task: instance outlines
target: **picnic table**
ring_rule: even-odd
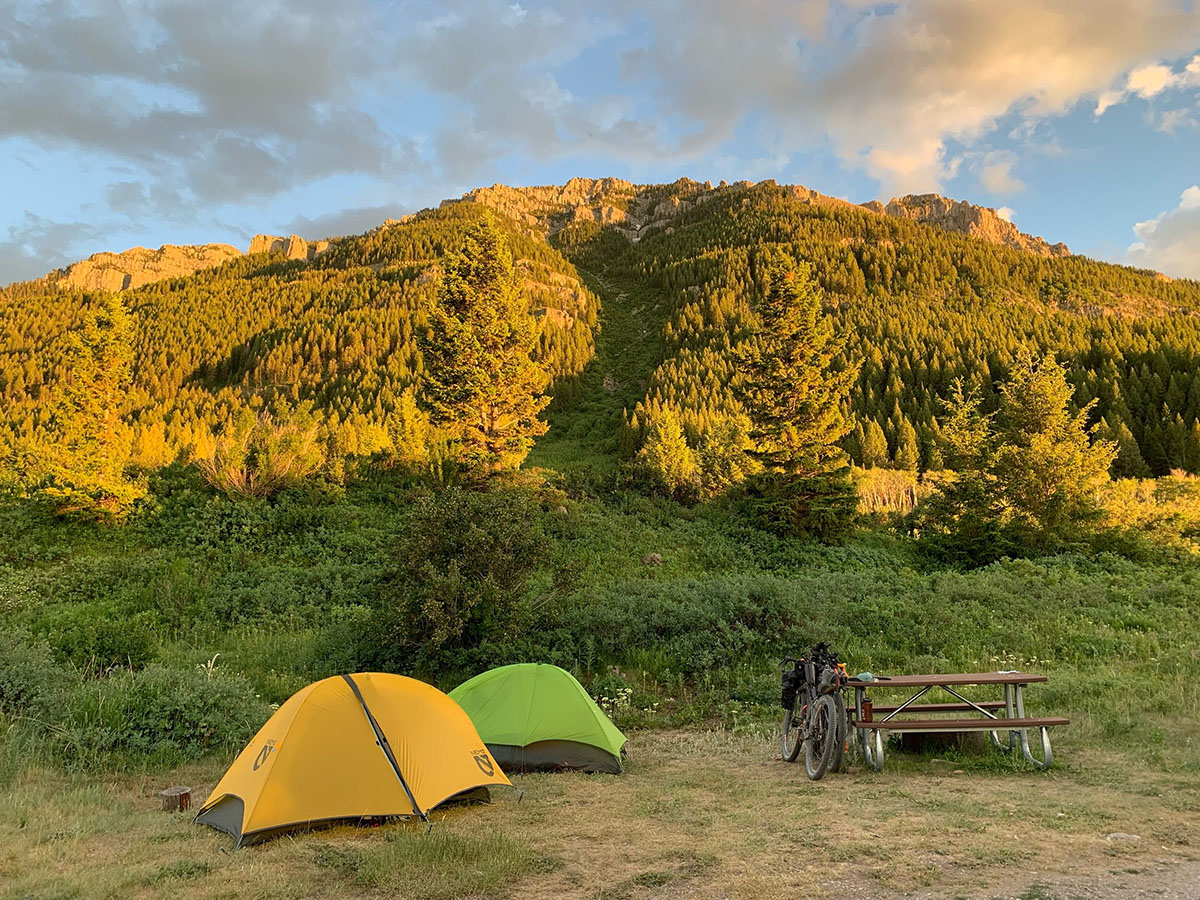
[[[887,733],[917,732],[928,733],[988,732],[996,748],[1012,750],[1019,745],[1026,759],[1039,768],[1050,768],[1053,758],[1048,728],[1069,723],[1069,719],[1058,717],[1028,717],[1025,712],[1024,689],[1029,684],[1047,682],[1047,676],[1017,671],[1004,672],[877,676],[872,680],[849,679],[855,693],[853,723],[866,763],[877,771],[882,769]],[[1003,691],[1003,699],[972,700],[963,694],[962,689],[976,686],[1000,686]],[[876,705],[868,693],[882,690],[902,690],[910,693],[900,704]],[[931,691],[941,691],[956,698],[953,702],[917,703]],[[1042,755],[1040,760],[1031,752],[1029,730],[1040,731]],[[937,714],[935,718],[909,718],[914,714]],[[949,717],[956,714],[976,713],[967,717]],[[1007,731],[1007,740],[1002,742],[999,733]]]

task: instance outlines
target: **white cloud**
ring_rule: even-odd
[[[791,152],[828,141],[845,165],[865,170],[893,193],[938,189],[960,160],[956,145],[975,146],[1007,115],[1031,122],[1059,116],[1140,72],[1134,86],[1146,91],[1154,87],[1154,72],[1145,71],[1147,60],[1172,60],[1200,46],[1200,9],[1166,0],[904,0],[890,4],[828,1],[816,12],[813,3],[765,0],[750,4],[678,1],[644,9],[656,32],[630,53],[629,74],[659,98],[658,112],[697,124],[695,144],[732,135],[749,112],[766,112],[777,125],[775,152]]]
[[[1007,222],[1012,222],[1016,215],[1015,210],[1007,206],[1001,206],[995,210],[998,217]]]
[[[1182,192],[1178,206],[1162,213],[1152,219],[1135,224],[1133,230],[1138,240],[1129,246],[1126,253],[1129,262],[1134,265],[1158,270],[1173,276],[1200,279],[1200,185],[1192,185]]]
[[[1124,101],[1134,94],[1146,100],[1167,91],[1200,86],[1200,55],[1196,55],[1177,72],[1167,65],[1157,63],[1141,66],[1129,72],[1122,88],[1106,90],[1100,94],[1095,110],[1095,116],[1100,117],[1110,108]]]
[[[1016,193],[1024,190],[1026,186],[1024,182],[1012,174],[1012,169],[1017,163],[1017,155],[1011,151],[994,151],[986,154],[983,160],[980,172],[980,180],[983,185],[990,193],[998,195]]]
[[[1127,89],[1144,98],[1153,96],[1174,83],[1175,75],[1167,65],[1155,64],[1136,69],[1129,74],[1127,81]]]

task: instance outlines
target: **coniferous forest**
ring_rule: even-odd
[[[752,324],[751,299],[763,290],[773,255],[782,254],[807,266],[843,343],[833,368],[855,371],[845,410],[850,427],[841,444],[855,464],[924,471],[944,468],[939,436],[946,402],[960,379],[991,410],[1020,347],[1055,355],[1066,369],[1078,407],[1096,401],[1089,416],[1099,436],[1118,442],[1114,475],[1138,477],[1200,470],[1200,284],[1078,257],[1047,258],[850,206],[803,203],[772,182],[710,190],[687,180],[653,190],[652,202],[704,199],[634,242],[596,224],[569,223],[547,239],[527,222],[471,201],[454,202],[362,236],[345,238],[312,262],[253,255],[189,277],[159,282],[122,295],[134,327],[131,380],[123,416],[131,431],[131,464],[150,470],[186,456],[242,408],[310,403],[335,454],[413,456],[414,448],[395,444],[424,368],[419,342],[446,252],[457,247],[465,228],[487,214],[512,246],[522,300],[537,326],[535,358],[548,374],[555,410],[579,400],[580,375],[592,359],[602,302],[588,285],[598,278],[654,294],[637,313],[644,350],[656,363],[633,393],[621,426],[595,435],[601,452],[635,453],[668,407],[695,448],[716,431],[735,441],[741,408],[731,391],[732,347]],[[12,285],[0,295],[0,393],[6,438],[38,441],[55,385],[66,381],[66,336],[103,298],[32,283]]]

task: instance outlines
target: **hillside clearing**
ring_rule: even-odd
[[[158,810],[157,791],[169,783],[192,783],[202,795],[221,774],[217,763],[143,776],[73,778],[45,771],[28,771],[0,793],[0,898],[164,897],[217,898],[477,897],[570,898],[841,896],[1058,897],[1054,884],[1070,885],[1070,896],[1120,896],[1122,878],[1130,890],[1187,884],[1200,873],[1200,786],[1191,775],[1162,772],[1078,745],[1064,732],[1061,766],[1048,774],[1006,767],[991,754],[938,757],[894,754],[882,775],[855,770],[810,784],[799,768],[775,760],[773,737],[764,726],[746,733],[688,730],[636,733],[626,776],[534,775],[516,778],[524,797],[500,790],[491,805],[439,811],[430,835],[417,823],[313,833],[228,853],[229,838]],[[1112,832],[1138,833],[1139,841],[1108,841]]]

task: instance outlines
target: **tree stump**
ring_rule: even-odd
[[[190,805],[190,794],[191,788],[186,786],[176,786],[163,790],[160,794],[163,811],[183,812],[188,810]]]

